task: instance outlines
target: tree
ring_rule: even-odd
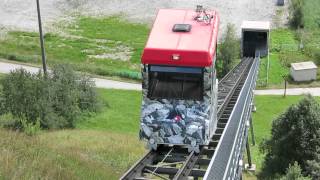
[[[286,175],[279,179],[282,180],[310,180],[312,179],[308,177],[304,177],[302,174],[302,172],[301,168],[297,162],[293,162],[295,163],[292,165],[290,164],[288,168],[287,167]]]
[[[218,60],[221,62],[222,66],[220,70],[218,70],[218,73],[219,77],[223,77],[225,75],[231,70],[235,60],[238,58],[239,52],[239,43],[237,37],[236,39],[236,35],[234,25],[230,24],[228,24],[227,27],[227,29],[224,35],[221,43],[219,47]]]
[[[291,0],[290,8],[290,21],[289,21],[291,26],[296,29],[299,28],[303,28],[304,24],[303,16],[303,0]]]
[[[303,172],[306,172],[308,160],[314,160],[317,155],[317,150],[320,146],[320,109],[319,105],[313,97],[309,95],[304,98],[296,105],[291,106],[288,110],[273,121],[271,135],[270,139],[265,140],[261,145],[261,150],[266,152],[265,162],[261,176],[268,176],[278,174],[284,174],[288,166],[296,161],[300,164]]]

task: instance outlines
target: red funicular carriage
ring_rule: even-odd
[[[219,20],[218,14],[214,11],[206,11],[199,5],[196,11],[192,10],[170,9],[161,9],[158,13],[142,56],[143,96],[140,130],[140,138],[147,140],[149,148],[156,149],[158,145],[162,144],[167,145],[186,145],[191,150],[199,151],[199,146],[207,144],[214,133],[217,122],[216,114],[218,82],[216,78],[215,64],[217,44],[217,39]]]

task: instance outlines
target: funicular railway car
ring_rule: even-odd
[[[217,40],[219,17],[216,11],[207,11],[198,5],[196,10],[166,9],[159,10],[142,56],[143,98],[142,103],[140,130],[140,139],[146,140],[150,149],[156,150],[159,145],[184,145],[188,147],[189,151],[199,151],[199,146],[208,144],[210,139],[215,132],[217,121],[216,115],[218,82],[216,78],[215,62],[216,58]]]

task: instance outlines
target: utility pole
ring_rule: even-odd
[[[42,24],[41,20],[40,7],[39,0],[36,0],[37,4],[37,12],[38,16],[39,32],[40,37],[41,53],[42,57],[43,71],[46,76],[47,74],[47,70],[46,57],[45,53],[44,40],[42,29]]]

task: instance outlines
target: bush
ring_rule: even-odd
[[[17,123],[18,124],[17,122],[10,113],[8,113],[6,114],[0,115],[0,128],[7,128],[16,127]]]
[[[28,121],[32,121],[38,117],[39,117],[39,109],[40,107],[38,103],[39,99],[39,95],[43,94],[41,86],[42,79],[40,74],[32,74],[28,72],[23,69],[13,71],[9,76],[7,76],[2,80],[1,84],[3,88],[1,95],[2,95],[1,99],[3,99],[3,105],[5,109],[4,112],[9,112],[19,119],[25,119]]]
[[[296,29],[305,27],[304,26],[303,15],[303,0],[291,0],[290,8],[290,19],[289,21],[291,26]]]
[[[95,112],[96,110],[100,108],[100,104],[97,98],[97,92],[95,88],[91,88],[95,86],[95,85],[94,81],[90,78],[86,76],[82,76],[82,77],[79,82],[78,86],[79,90],[79,97],[78,102],[80,110],[83,111]]]
[[[236,37],[236,35],[234,25],[230,24],[228,24],[227,27],[227,29],[224,36],[222,41],[219,47],[218,60],[222,63],[222,67],[221,65],[217,65],[218,70],[218,74],[219,78],[223,77],[224,76],[233,68],[234,62],[238,57],[240,52],[240,48],[238,40]]]
[[[297,162],[293,162],[295,163],[292,165],[290,164],[286,172],[286,175],[281,178],[280,180],[310,180],[312,179],[308,177],[304,177],[302,174],[302,172],[301,168]]]
[[[315,55],[315,60],[317,65],[320,65],[320,52],[318,51],[319,52],[315,52],[314,57]]]
[[[26,120],[22,119],[21,122],[23,131],[29,136],[31,136],[36,135],[39,131],[40,133],[40,120],[37,120],[35,124],[31,123],[28,123]]]
[[[264,165],[261,176],[268,176],[277,174],[284,174],[288,166],[296,161],[299,163],[303,171],[306,172],[307,162],[309,160],[314,160],[317,155],[317,150],[320,146],[320,109],[319,105],[313,97],[307,96],[296,105],[291,106],[286,112],[273,121],[272,126],[271,138],[264,141],[261,145],[261,150],[266,153]]]
[[[40,72],[36,74],[32,74],[22,69],[16,70],[12,72],[1,81],[1,84],[3,88],[0,94],[0,99],[2,99],[3,113],[11,113],[17,123],[13,123],[16,128],[25,129],[30,127],[36,126],[39,120],[41,128],[55,129],[58,128],[70,128],[74,127],[79,114],[85,111],[93,112],[98,109],[98,102],[97,93],[94,87],[94,83],[88,77],[81,75],[75,73],[69,65],[58,65],[53,67],[52,71],[48,76],[44,77]]]
[[[320,150],[316,151],[318,152],[316,158],[313,160],[308,160],[307,162],[307,166],[306,170],[308,174],[312,177],[312,179],[316,180],[320,179]]]

